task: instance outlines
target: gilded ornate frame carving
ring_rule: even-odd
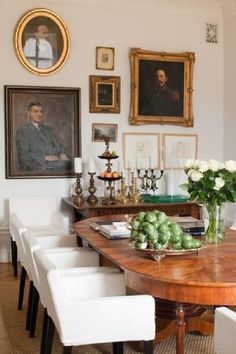
[[[120,113],[120,77],[116,76],[89,76],[90,88],[90,96],[89,109],[90,113]]]
[[[38,75],[46,75],[54,73],[60,69],[64,64],[69,54],[70,44],[69,34],[66,25],[58,15],[47,9],[41,8],[37,9],[34,9],[28,12],[21,18],[16,27],[14,41],[16,53],[22,65],[31,72]],[[34,43],[39,43],[38,34],[38,30],[39,26],[48,28],[48,33],[45,35],[47,39],[39,44]],[[39,53],[40,44],[44,53],[46,53],[46,59]],[[27,40],[28,42],[26,47]]]
[[[154,124],[169,124],[192,127],[194,122],[192,105],[193,81],[193,69],[196,55],[192,52],[176,53],[156,52],[132,47],[130,56],[131,62],[131,98],[130,121],[131,125]],[[167,76],[169,87],[167,86],[166,96],[158,106],[155,96],[160,94],[157,90],[157,82],[155,78],[157,71],[161,71]],[[173,110],[170,109],[173,103]],[[163,109],[160,108],[163,103]]]

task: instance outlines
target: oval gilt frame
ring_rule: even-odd
[[[69,33],[65,24],[59,16],[47,9],[42,8],[40,9],[35,9],[28,12],[21,18],[16,27],[14,40],[16,53],[23,66],[31,72],[38,75],[47,75],[57,72],[65,63],[69,54],[70,44]],[[39,44],[39,40],[37,35],[39,27],[48,30],[47,39],[40,39],[40,44],[36,46],[36,40]]]

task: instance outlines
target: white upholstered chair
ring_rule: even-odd
[[[95,272],[88,271],[88,268],[80,268],[69,270],[55,269],[46,255],[44,250],[37,250],[34,254],[40,280],[45,293],[45,298],[47,310],[47,316],[45,320],[44,343],[46,343],[45,348],[41,349],[41,354],[47,353],[51,353],[54,328],[56,327],[61,341],[63,345],[63,354],[71,353],[72,346],[82,345],[96,343],[102,343],[113,342],[113,353],[119,354],[123,352],[123,341],[132,341],[143,340],[145,353],[149,354],[153,353],[153,348],[152,341],[155,336],[155,306],[154,299],[149,295],[143,295],[125,296],[125,282],[123,273]]]
[[[17,249],[15,239],[15,232],[16,228],[20,234],[26,227],[38,236],[51,235],[61,235],[69,233],[69,218],[61,214],[58,210],[58,201],[56,197],[52,196],[36,196],[34,197],[13,197],[9,199],[9,215],[10,231],[12,242],[12,260],[15,276],[17,276]]]
[[[30,318],[30,337],[34,336],[37,314],[39,297],[44,308],[46,308],[46,300],[44,294],[44,289],[40,281],[37,268],[35,263],[34,254],[35,250],[43,249],[54,268],[66,269],[65,268],[89,267],[89,271],[102,272],[119,272],[119,269],[114,267],[99,267],[100,260],[97,252],[90,248],[81,248],[77,247],[75,242],[76,236],[74,235],[67,236],[35,237],[32,232],[26,230],[22,234],[22,238],[33,283],[33,300],[31,305]]]
[[[235,354],[236,349],[236,313],[230,309],[225,307],[219,307],[215,309],[215,315],[214,338],[214,354]]]

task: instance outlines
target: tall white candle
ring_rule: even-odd
[[[145,158],[145,170],[148,170],[150,166],[149,167],[150,163],[149,158],[150,157]]]
[[[88,167],[88,172],[95,173],[96,172],[96,168],[95,163],[93,158],[89,158]]]
[[[160,170],[164,170],[164,166],[163,159],[161,159],[160,164]]]
[[[141,167],[141,162],[139,157],[136,157],[136,163],[137,169],[140,169]]]
[[[75,173],[82,173],[82,158],[78,157],[75,157],[74,160],[74,169]]]
[[[154,169],[154,160],[152,156],[149,156],[149,164],[151,169]]]
[[[167,181],[167,194],[172,196],[173,194],[174,196],[174,170],[172,169],[168,172]]]

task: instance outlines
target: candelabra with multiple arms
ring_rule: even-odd
[[[137,169],[137,173],[138,177],[141,181],[141,185],[140,187],[147,195],[148,190],[152,190],[154,194],[154,192],[158,189],[157,181],[161,179],[164,173],[164,170],[160,170],[160,175],[159,173],[158,177],[153,168],[149,169],[145,169],[143,175],[141,175],[141,169]]]

